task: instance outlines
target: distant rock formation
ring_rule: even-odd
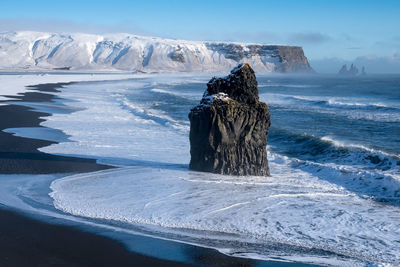
[[[342,66],[338,73],[340,75],[347,75],[348,73],[347,65],[346,64]]]
[[[342,66],[338,73],[339,75],[348,76],[354,76],[358,75],[359,71],[357,67],[353,64],[351,64],[350,69],[347,69],[347,65],[346,64]],[[361,75],[365,75],[365,69],[363,66]]]
[[[366,75],[365,69],[364,65],[362,68],[361,75],[364,75],[362,76]]]
[[[199,105],[191,109],[189,114],[190,124],[190,136],[191,154],[190,169],[230,175],[252,175],[263,176],[269,174],[266,146],[268,131],[270,124],[270,114],[267,104],[259,101],[258,92],[258,86],[254,71],[248,63],[239,65],[231,71],[231,74],[224,78],[213,78],[207,83],[207,88]]]
[[[358,68],[354,65],[352,63],[351,66],[349,70],[349,74],[354,76],[358,74],[359,72]]]

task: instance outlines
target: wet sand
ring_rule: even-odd
[[[4,209],[0,209],[0,266],[111,266],[190,266],[186,264],[162,260],[130,252],[121,244],[117,242],[104,237],[84,232],[67,226],[47,224]]]

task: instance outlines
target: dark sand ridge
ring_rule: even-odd
[[[296,263],[268,262],[227,256],[215,250],[188,245],[179,244],[185,247],[184,252],[190,260],[183,260],[188,263],[180,263],[151,257],[128,251],[122,244],[114,240],[77,229],[69,226],[47,223],[33,219],[27,214],[16,213],[5,207],[0,206],[0,266],[132,266],[189,266],[193,265],[210,266],[310,266]],[[18,137],[1,131],[8,128],[27,127],[40,127],[41,117],[52,115],[31,110],[31,108],[14,104],[0,106],[0,170],[0,174],[35,174],[87,172],[110,168],[111,166],[97,164],[94,159],[86,159],[53,155],[44,153],[37,150],[38,148],[50,145],[57,142]],[[33,85],[32,90],[16,96],[11,96],[15,101],[34,102],[52,102],[57,96],[45,92],[58,92],[57,88],[60,88],[68,83]],[[145,237],[142,239],[148,239],[154,250],[160,250],[176,242],[164,241]],[[0,101],[4,103],[8,101]]]

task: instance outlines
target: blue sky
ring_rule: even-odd
[[[81,0],[53,1],[38,0],[34,1],[2,0],[0,12],[0,31],[27,30],[66,32],[84,32],[95,33],[124,32],[178,39],[251,42],[296,45],[303,46],[306,55],[317,68],[327,72],[343,63],[356,62],[363,64],[382,64],[397,69],[400,73],[400,0],[364,0],[330,1],[326,0],[268,1],[245,0],[239,1],[207,1],[174,0],[156,1],[126,1],[122,0],[104,1]]]

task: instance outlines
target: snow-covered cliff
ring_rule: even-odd
[[[204,72],[227,71],[242,62],[247,62],[258,72],[307,72],[312,71],[301,47],[237,43],[205,42],[177,40],[149,37],[145,37],[128,34],[112,34],[104,35],[82,34],[61,34],[37,32],[7,32],[0,34],[0,69],[33,70],[42,70],[67,69],[79,71],[132,71],[155,72]]]

